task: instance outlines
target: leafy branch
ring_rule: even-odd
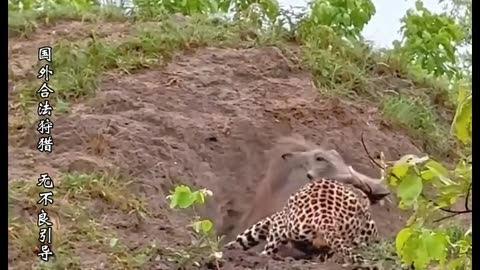
[[[399,256],[406,265],[411,265],[418,269],[426,269],[428,265],[435,262],[449,270],[471,269],[471,228],[465,233],[453,241],[453,236],[441,226],[432,226],[448,219],[463,214],[472,213],[469,201],[472,195],[472,171],[471,156],[460,160],[454,170],[449,170],[439,163],[426,156],[421,158],[414,155],[406,155],[387,168],[388,174],[388,182],[396,188],[396,192],[399,199],[399,209],[413,209],[414,213],[407,222],[406,226],[396,235],[396,249]],[[467,147],[471,142],[471,134],[472,104],[471,93],[461,89],[458,93],[458,106],[451,130],[458,140]],[[450,210],[451,206],[457,202],[462,196],[465,200],[464,210]],[[427,222],[429,217],[439,211],[450,214],[435,220],[430,224]],[[428,183],[435,191],[435,197],[429,198],[424,194],[424,187]]]

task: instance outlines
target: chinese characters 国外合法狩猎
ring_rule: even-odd
[[[37,130],[40,135],[37,144],[37,151],[48,154],[52,153],[54,144],[53,138],[51,132],[55,124],[50,119],[53,109],[49,101],[49,96],[55,92],[49,84],[50,77],[54,75],[54,71],[51,66],[53,53],[51,46],[46,46],[38,49],[38,62],[44,61],[48,62],[40,68],[38,72],[37,79],[42,79],[44,80],[40,87],[36,90],[36,94],[43,100],[38,103],[37,113],[40,118],[37,126]],[[52,248],[53,236],[53,224],[46,209],[48,205],[55,203],[53,197],[54,182],[50,175],[42,172],[37,180],[37,186],[43,187],[45,190],[39,193],[39,199],[37,202],[41,207],[38,213],[37,224],[39,231],[38,239],[39,243],[39,247],[37,255],[43,262],[48,262],[51,256],[55,256]]]

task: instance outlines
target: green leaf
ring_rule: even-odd
[[[364,26],[366,19],[365,21],[365,16],[358,10],[356,9],[351,12],[350,17],[352,24],[357,28],[361,28]]]
[[[199,191],[195,191],[192,195],[195,199],[195,203],[202,204],[205,202],[205,197],[203,193]]]
[[[193,223],[193,228],[197,233],[208,234],[211,230],[213,227],[213,225],[211,221],[207,219],[203,220],[197,221]]]
[[[417,242],[416,249],[412,248],[412,252],[415,253],[414,261],[414,265],[415,269],[421,270],[426,268],[431,260],[429,256],[428,250],[423,239],[421,238],[417,238]]]
[[[410,173],[401,178],[402,180],[397,189],[397,194],[401,200],[401,203],[405,206],[411,206],[417,199],[420,195],[422,191],[423,187],[422,179],[418,175]]]
[[[439,233],[434,233],[427,232],[422,235],[422,236],[430,257],[431,257],[431,259],[439,261],[442,266],[445,262],[447,257],[447,250],[448,240],[447,235]]]
[[[344,13],[342,17],[342,22],[344,26],[349,26],[351,22],[350,17],[348,14],[349,13]]]
[[[449,171],[441,164],[433,160],[429,160],[425,165],[428,169],[433,170],[437,177],[438,176],[448,177],[449,173]]]
[[[431,160],[425,164],[424,169],[421,173],[421,177],[425,180],[430,180],[436,177],[442,182],[446,185],[452,185],[456,184],[456,183],[449,179],[449,171],[441,164],[433,160]]]
[[[193,196],[191,191],[189,187],[184,185],[181,185],[176,187],[174,192],[169,196],[170,200],[170,208],[174,208],[176,207],[183,208],[187,208],[193,204],[196,198]]]
[[[411,265],[413,262],[415,258],[415,254],[416,253],[412,252],[412,248],[416,249],[416,247],[418,244],[418,238],[416,238],[412,237],[413,233],[412,231],[411,235],[404,241],[402,249],[398,250],[397,251],[398,256],[401,258],[402,262],[406,264],[407,265]]]
[[[404,246],[407,240],[409,239],[413,232],[412,231],[409,227],[407,227],[403,229],[396,235],[395,244],[397,254],[401,254]]]
[[[212,230],[213,225],[211,221],[209,220],[203,220],[201,224],[201,228],[204,233],[206,234],[206,233],[210,232],[211,228]]]
[[[431,39],[432,36],[431,35],[428,31],[424,30],[423,30],[422,34],[424,39]]]
[[[419,11],[424,9],[423,1],[417,0],[415,3],[415,8]]]
[[[347,9],[352,10],[356,9],[355,8],[355,1],[353,0],[346,0],[346,5]]]
[[[195,197],[195,203],[201,204],[205,203],[205,199],[207,196],[211,196],[213,195],[212,191],[211,191],[207,189],[200,189],[202,190],[195,191],[193,196]]]
[[[471,179],[472,177],[472,165],[470,160],[470,163],[465,160],[460,160],[462,161],[459,161],[455,169],[455,173],[456,177],[467,179]]]
[[[452,127],[455,131],[456,136],[462,143],[466,144],[470,142],[471,138],[471,134],[472,112],[472,94],[466,96],[464,100],[460,103],[454,118],[454,122]]]
[[[395,162],[392,168],[392,175],[393,173],[396,177],[401,178],[406,174],[411,165],[407,162],[409,157],[407,156],[403,156],[402,158]]]
[[[408,265],[414,264],[415,269],[422,270],[424,269],[426,264],[428,264],[428,252],[426,249],[425,245],[417,232],[415,232],[408,239],[405,243],[402,251],[399,255],[403,262]]]
[[[430,180],[437,176],[435,172],[428,168],[426,169],[425,169],[421,171],[421,175],[422,179],[426,180]]]

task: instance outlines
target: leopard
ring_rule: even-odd
[[[375,204],[390,194],[385,182],[366,176],[347,164],[341,155],[334,149],[326,149],[308,140],[302,134],[294,133],[288,136],[279,137],[271,149],[265,152],[265,156],[268,162],[266,170],[262,180],[255,184],[255,194],[245,210],[237,212],[237,219],[229,216],[219,227],[219,234],[224,236],[223,241],[228,242],[251,225],[281,209],[291,194],[298,190],[309,181],[308,174],[312,177],[328,177],[333,178],[340,182],[351,184],[364,191]],[[307,243],[291,243],[305,256],[315,250],[309,248]],[[287,252],[294,257],[300,258],[302,255],[289,248],[285,247],[279,253]]]
[[[330,178],[321,178],[313,179],[302,188],[290,196],[285,206],[279,211],[259,221],[241,233],[232,241],[225,245],[225,249],[240,249],[247,250],[257,245],[262,241],[267,241],[260,255],[274,257],[280,247],[291,241],[301,242],[306,241],[312,243],[319,240],[327,247],[329,251],[318,255],[318,260],[323,263],[338,253],[346,262],[343,266],[352,265],[353,269],[376,270],[382,269],[379,265],[372,264],[360,254],[353,251],[358,247],[378,240],[379,235],[375,221],[371,218],[370,206],[372,202],[364,192],[352,185],[340,182]]]

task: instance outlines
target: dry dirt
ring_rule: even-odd
[[[356,104],[336,99],[320,97],[308,73],[291,69],[287,60],[277,48],[233,49],[203,48],[187,55],[179,55],[167,67],[147,69],[128,75],[105,77],[96,96],[73,106],[71,114],[53,117],[55,146],[53,154],[47,159],[37,154],[35,132],[9,146],[9,179],[24,178],[33,179],[46,170],[55,178],[60,173],[72,170],[91,171],[101,168],[118,167],[134,181],[132,192],[146,197],[152,215],[138,225],[138,221],[105,208],[97,209],[98,217],[116,229],[132,249],[154,240],[162,246],[172,246],[189,243],[184,229],[189,217],[168,208],[165,198],[173,184],[182,183],[212,190],[214,195],[204,212],[220,226],[244,211],[253,196],[257,182],[262,179],[266,163],[264,153],[279,136],[297,132],[318,143],[335,148],[358,170],[372,176],[378,176],[378,170],[369,163],[360,141],[360,134],[364,131],[367,145],[372,153],[384,152],[387,159],[395,159],[405,153],[416,153],[420,151],[404,133],[391,129],[383,123],[377,110],[365,104]],[[342,269],[335,265],[320,265],[268,260],[246,252],[235,251],[225,253],[227,259],[221,269]],[[392,236],[405,220],[395,207],[387,203],[385,207],[375,206],[374,215],[383,236]],[[93,252],[90,259],[85,262],[85,269],[96,269],[104,256]],[[176,269],[171,263],[151,261],[142,269]],[[17,39],[14,45],[19,51],[28,42]],[[18,52],[11,54],[11,60],[22,54]],[[10,257],[9,266],[15,265],[15,258]]]

